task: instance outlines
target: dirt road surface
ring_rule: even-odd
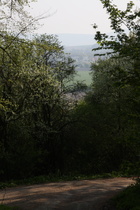
[[[4,190],[0,190],[0,203],[5,204],[11,206],[17,206],[24,210],[82,210],[107,210],[111,208],[107,205],[107,201],[114,196],[119,192],[128,186],[134,183],[135,181],[129,178],[114,178],[110,179],[103,179],[91,180],[73,181],[63,182],[51,183],[29,186],[24,186],[13,188],[9,188]]]

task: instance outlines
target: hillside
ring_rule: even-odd
[[[93,48],[97,48],[98,46],[98,45],[94,39],[94,34],[56,34],[59,40],[64,48],[66,53],[69,53],[72,58],[76,61],[77,68],[75,69],[78,71],[89,71],[91,63],[96,61],[99,57],[93,55],[97,52],[92,51]],[[100,50],[102,51],[98,51],[98,53],[105,53],[105,50]],[[112,35],[112,33],[109,33],[109,35]]]
[[[96,44],[92,45],[88,45],[78,46],[65,46],[64,51],[65,49],[65,52],[70,54],[70,55],[76,62],[77,67],[76,68],[77,71],[88,71],[90,70],[90,66],[92,62],[95,62],[98,58],[98,56],[94,56],[95,52],[91,50],[94,48],[98,47],[98,45]]]

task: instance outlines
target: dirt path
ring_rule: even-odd
[[[134,182],[134,180],[126,178],[114,178],[112,179],[101,179],[93,180],[73,181],[53,183],[29,186],[25,186],[7,189],[5,190],[0,190],[0,203],[7,204],[10,206],[18,206],[22,208],[20,209],[27,210],[50,210],[54,209],[59,210],[89,210],[110,209],[105,206],[107,201],[121,190]]]

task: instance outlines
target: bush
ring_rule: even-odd
[[[138,183],[136,184],[131,186],[127,188],[116,197],[113,200],[113,201],[115,205],[117,210],[140,210],[140,183]]]

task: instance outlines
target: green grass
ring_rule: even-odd
[[[76,77],[75,75],[75,79],[73,80],[77,81],[77,80],[81,82],[81,81],[85,81],[83,82],[86,83],[87,86],[91,85],[92,80],[91,77],[90,73],[89,75],[90,71],[78,71]]]
[[[3,205],[0,205],[0,210],[19,210],[21,208],[15,207],[11,207]]]
[[[138,184],[132,185],[131,186],[127,188],[118,195],[113,199],[112,200],[113,206],[117,207],[116,208],[116,210],[140,210],[140,183],[136,183]]]
[[[90,71],[76,71],[77,74],[75,76],[72,82],[71,80],[69,83],[71,86],[72,84],[78,82],[76,81],[81,82],[82,82],[86,84],[88,86],[90,86],[92,81],[90,73]]]

